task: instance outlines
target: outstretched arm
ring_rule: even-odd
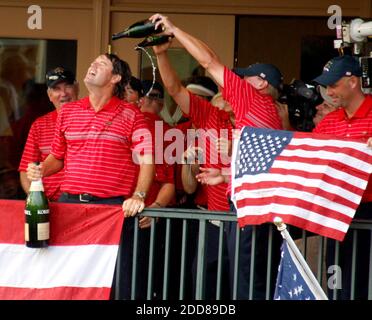
[[[229,176],[223,174],[220,169],[214,168],[200,168],[201,173],[200,173],[196,176],[197,180],[203,184],[212,185],[217,185],[221,183],[228,183],[229,177]]]
[[[224,66],[219,60],[217,56],[205,43],[198,39],[185,32],[174,25],[169,19],[169,18],[160,14],[156,14],[149,18],[151,21],[156,23],[156,27],[160,27],[162,26],[166,34],[174,35],[177,39],[192,56],[209,72],[220,86],[224,87]]]
[[[171,66],[167,52],[170,42],[161,45],[152,47],[157,57],[158,66],[163,83],[168,93],[169,93],[185,114],[189,114],[190,106],[190,101],[189,94],[186,88],[182,84],[180,80],[172,66]]]

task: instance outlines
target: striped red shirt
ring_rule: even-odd
[[[235,74],[225,66],[224,73],[224,87],[222,92],[225,100],[229,102],[235,114],[236,120],[236,128],[240,129],[244,126],[249,126],[263,128],[268,128],[282,130],[282,123],[278,113],[278,111],[272,97],[268,95],[264,95],[260,93],[246,81]]]
[[[318,133],[333,135],[341,137],[356,139],[367,142],[368,138],[372,137],[372,95],[367,95],[363,102],[354,115],[350,119],[346,114],[345,110],[341,108],[326,115],[322,121],[314,128],[313,132]],[[372,202],[372,174],[362,199],[362,202]]]
[[[146,206],[151,205],[156,199],[163,183],[168,183],[174,184],[174,166],[167,163],[164,158],[164,151],[167,146],[166,142],[161,146],[156,146],[155,141],[163,139],[165,132],[171,127],[161,119],[158,115],[151,113],[147,112],[143,112],[143,114],[150,130],[153,138],[153,149],[162,154],[163,156],[162,163],[155,163],[155,176],[152,184],[149,191],[145,202]],[[156,122],[158,125],[162,123],[163,132],[155,132],[155,126]],[[156,140],[155,135],[156,133],[160,135]],[[158,150],[158,147],[162,147],[162,149]]]
[[[203,167],[223,169],[221,168],[229,168],[230,163],[223,162],[215,147],[215,142],[217,138],[224,137],[230,140],[232,139],[232,131],[233,127],[228,113],[213,106],[210,102],[191,93],[189,93],[190,99],[190,109],[189,116],[196,128],[205,129],[198,131],[201,133],[198,139],[198,144],[202,147],[205,152],[204,156],[205,164],[200,165]],[[224,183],[213,186],[207,186],[208,210],[229,211],[229,207],[226,195],[227,187],[227,183]],[[203,145],[200,144],[205,142],[205,150]],[[224,132],[221,130],[225,128]]]
[[[28,163],[33,162],[42,162],[49,155],[55,132],[57,115],[57,111],[56,110],[41,117],[37,118],[31,126],[18,170],[26,173],[27,169]],[[64,169],[48,177],[42,178],[43,182],[45,193],[49,200],[57,201],[61,193],[60,188],[64,175]]]
[[[281,120],[275,103],[272,97],[268,95],[264,95],[258,92],[253,86],[243,79],[242,79],[225,66],[224,71],[224,86],[222,92],[224,99],[230,103],[235,115],[235,126],[238,130],[245,126],[249,126],[263,128],[269,128],[279,130],[283,129]],[[230,179],[227,192],[229,196],[231,193],[231,176]]]
[[[152,150],[151,134],[143,115],[138,108],[115,97],[111,98],[109,102],[100,110],[96,113],[90,103],[89,96],[75,102],[65,104],[62,108],[57,119],[56,131],[51,153],[58,159],[64,159],[65,167],[65,177],[60,190],[73,194],[88,193],[92,195],[105,198],[119,196],[130,196],[133,192],[137,182],[139,167],[132,159],[132,153],[151,154]]]

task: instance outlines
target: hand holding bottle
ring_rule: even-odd
[[[32,180],[26,201],[25,208],[25,239],[27,247],[36,248],[48,247],[49,235],[49,203],[44,191],[44,187],[41,178],[40,172],[39,172],[40,178]],[[33,163],[28,166],[32,168],[31,170],[36,172],[40,171],[39,165]]]
[[[158,13],[149,18],[150,21],[154,23],[155,23],[155,29],[156,31],[159,27],[165,34],[171,35],[174,35],[174,32],[176,28],[174,24],[171,22],[167,16],[164,16]]]
[[[27,177],[30,181],[34,181],[38,180],[42,178],[41,169],[42,171],[42,163],[38,164],[34,163],[29,163],[27,169]]]
[[[155,55],[159,55],[167,51],[171,44],[171,41],[168,41],[168,42],[158,45],[153,46],[152,48],[155,54]]]

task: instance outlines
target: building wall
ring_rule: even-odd
[[[30,15],[26,12],[31,1],[17,0],[10,1],[0,0],[0,37],[12,37],[42,39],[73,39],[78,41],[77,60],[77,77],[81,83],[90,62],[100,53],[106,51],[111,34],[127,26],[138,19],[142,19],[157,11],[169,14],[181,27],[205,41],[218,53],[224,63],[231,67],[234,63],[235,35],[235,15],[295,16],[327,16],[327,8],[335,1],[319,0],[307,0],[303,1],[293,0],[253,0],[249,1],[243,0],[228,1],[222,0],[164,0],[160,1],[148,0],[41,0],[36,2],[42,8],[43,20],[42,30],[31,30],[27,28],[27,20]],[[369,0],[352,1],[348,0],[341,0],[336,2],[343,10],[343,15],[350,16],[371,17],[371,4]],[[139,67],[137,54],[133,49],[133,41],[129,40],[113,43],[113,50],[120,55],[130,63],[136,75]],[[264,43],[268,43],[279,40],[280,35],[273,34],[273,37],[262,36],[259,40]],[[240,57],[245,55],[244,47],[249,45],[249,41],[239,42]],[[82,95],[86,94],[85,86],[82,86]],[[253,24],[252,28],[259,29],[259,25]],[[178,46],[175,40],[173,46]],[[278,52],[273,54],[278,57]]]
[[[302,47],[307,36],[317,38],[327,37],[329,46],[333,47],[333,39],[336,39],[336,31],[327,28],[327,17],[279,17],[257,16],[245,16],[239,18],[238,27],[238,31],[237,65],[243,67],[256,62],[269,62],[275,64],[283,73],[285,82],[288,83],[294,78],[299,79],[301,75],[301,54],[304,48]],[[329,57],[318,57],[314,54],[314,59],[320,60],[318,65],[323,66]],[[334,55],[337,55],[337,50],[334,48]],[[309,47],[312,44],[308,43]],[[321,67],[318,71],[320,73]]]

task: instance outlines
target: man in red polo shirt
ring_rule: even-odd
[[[149,19],[156,23],[156,27],[162,27],[165,33],[174,36],[184,47],[213,77],[222,88],[223,98],[230,104],[235,115],[235,128],[240,129],[244,126],[250,126],[277,129],[282,129],[282,123],[274,101],[277,97],[282,83],[282,76],[279,70],[272,64],[257,63],[243,69],[237,69],[236,74],[221,63],[216,54],[203,42],[177,27],[166,17],[156,13]],[[241,229],[241,249],[239,253],[240,264],[238,270],[238,284],[236,298],[241,299],[249,299],[249,286],[252,237],[252,227],[248,226]],[[266,225],[256,227],[257,235],[256,240],[259,244],[256,249],[256,257],[254,290],[257,294],[252,298],[265,299],[266,289],[266,266],[265,259],[269,227]],[[230,265],[233,271],[234,266],[236,223],[231,223],[226,226],[228,238]],[[273,247],[272,266],[276,265],[279,261],[279,256],[281,240],[279,236],[273,243]],[[236,212],[235,207],[231,204],[231,210]],[[263,250],[262,255],[257,251]]]
[[[351,56],[347,55],[331,59],[324,67],[322,75],[313,80],[326,88],[328,96],[332,99],[333,103],[340,106],[340,108],[326,115],[322,121],[316,126],[313,132],[318,133],[334,135],[345,138],[351,138],[366,142],[372,137],[372,96],[364,94],[361,88],[361,84],[360,77],[362,73],[358,60]],[[351,287],[351,278],[355,275],[355,299],[367,299],[369,266],[370,231],[358,230],[357,243],[358,249],[356,253],[356,265],[354,271],[354,275],[351,274],[352,270],[352,256],[353,236],[352,232],[348,232],[344,240],[340,245],[340,258],[339,262],[342,272],[342,289],[340,292],[339,299],[350,299]],[[356,211],[355,218],[372,220],[372,176],[371,176],[360,205]],[[327,265],[334,265],[335,241],[327,240]]]
[[[33,123],[29,132],[28,137],[23,153],[19,168],[21,184],[25,193],[29,193],[30,181],[27,177],[26,173],[28,163],[33,162],[40,162],[44,161],[50,152],[55,130],[57,116],[63,104],[77,100],[78,94],[78,85],[72,72],[61,67],[57,67],[48,71],[46,75],[47,94],[51,102],[54,106],[56,110],[49,113],[39,118]],[[62,182],[64,174],[63,169],[55,174],[43,178],[43,183],[46,195],[50,201],[57,201],[61,195],[60,186]]]
[[[146,194],[151,184],[154,173],[153,157],[151,135],[143,115],[135,106],[122,100],[125,88],[131,75],[129,65],[113,54],[104,54],[97,57],[91,64],[85,77],[84,82],[89,92],[88,96],[75,102],[65,104],[58,115],[55,135],[52,146],[51,153],[42,164],[41,171],[43,176],[48,176],[57,172],[64,166],[65,170],[65,176],[61,186],[62,194],[59,201],[64,202],[87,203],[123,203],[123,210],[126,217],[133,216],[144,209]],[[41,175],[34,164],[29,164],[28,177],[32,179]]]
[[[224,136],[225,139],[231,138],[232,126],[229,113],[211,105],[207,98],[209,95],[209,101],[217,92],[218,88],[214,82],[209,77],[196,77],[189,83],[187,87],[183,86],[170,63],[167,52],[170,42],[160,46],[155,46],[153,49],[157,57],[158,65],[161,76],[165,86],[168,92],[180,107],[185,116],[189,118],[197,130],[198,138],[198,147],[200,151],[199,165],[203,167],[209,167],[221,169],[229,167],[230,162],[219,153],[216,146],[216,141]],[[216,284],[217,280],[218,246],[219,228],[212,223],[208,223],[207,228],[208,233],[207,252],[207,270],[206,299],[214,299],[216,292]],[[207,198],[208,210],[229,211],[229,206],[226,194],[227,184],[221,184],[213,186],[207,186]],[[196,280],[196,272],[192,272],[194,275]]]

